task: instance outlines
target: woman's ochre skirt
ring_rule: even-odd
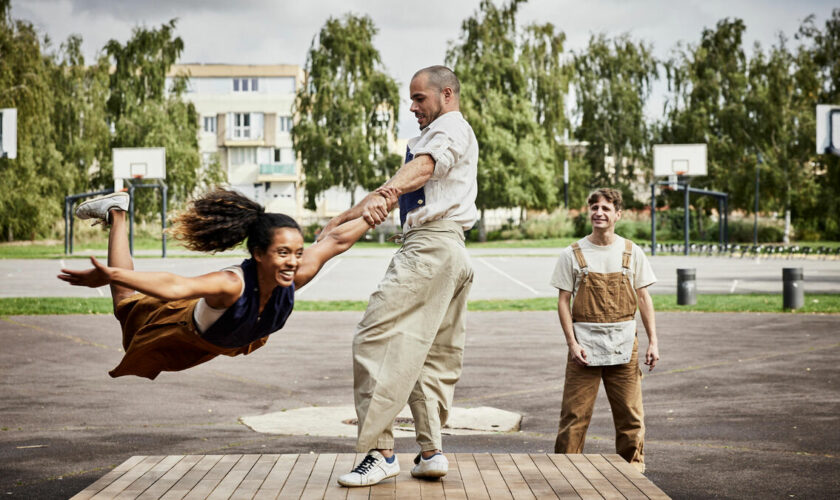
[[[122,325],[124,356],[118,366],[108,373],[113,377],[132,375],[154,379],[162,371],[180,371],[205,362],[219,355],[234,356],[248,354],[266,344],[267,336],[259,339],[244,347],[234,348],[219,347],[202,339],[194,324],[193,311],[199,299],[190,299],[167,301],[137,293],[117,304],[115,314]]]

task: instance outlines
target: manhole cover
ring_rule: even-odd
[[[395,425],[414,425],[414,421],[413,418],[407,417],[397,417],[394,421]],[[342,421],[343,424],[352,425],[358,425],[358,418],[351,418]]]

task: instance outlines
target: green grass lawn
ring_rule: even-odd
[[[675,295],[652,295],[656,311],[729,312],[785,312],[782,308],[782,295],[776,294],[722,295],[702,294],[698,296],[698,304],[693,306],[677,306]],[[111,298],[105,298],[0,298],[0,316],[58,314],[112,314]],[[470,311],[552,311],[556,309],[556,299],[551,297],[519,300],[482,300],[470,301],[468,306]],[[787,311],[798,313],[840,313],[840,294],[806,294],[804,307],[795,311]],[[297,301],[294,308],[299,311],[364,311],[367,305],[366,301]]]

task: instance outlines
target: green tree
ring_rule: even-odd
[[[105,104],[109,94],[109,65],[107,59],[101,58],[95,65],[87,66],[81,52],[82,39],[77,35],[71,35],[61,47],[56,59],[49,84],[54,95],[54,106],[51,120],[55,128],[55,147],[62,155],[67,168],[73,171],[74,183],[67,187],[67,194],[84,191],[90,188],[90,184],[97,185],[107,184],[109,179],[99,179],[102,164],[110,164],[110,135]]]
[[[749,64],[749,91],[746,98],[746,108],[750,118],[752,145],[762,153],[764,165],[762,183],[766,199],[763,204],[766,209],[785,212],[787,222],[793,215],[794,221],[801,222],[801,210],[792,211],[802,203],[811,204],[818,194],[817,172],[813,160],[814,113],[813,96],[816,90],[807,59],[803,59],[804,52],[800,51],[799,55],[788,50],[785,37],[780,34],[778,42],[765,54],[757,44]],[[789,241],[789,227],[786,223],[785,240]]]
[[[749,90],[748,62],[742,46],[742,38],[746,27],[741,19],[722,19],[714,29],[703,29],[699,44],[686,47],[678,46],[674,54],[664,65],[670,93],[665,104],[665,123],[660,130],[658,142],[668,144],[691,143],[704,143],[708,145],[707,168],[708,176],[691,179],[692,186],[717,190],[730,194],[730,208],[751,210],[754,199],[754,179],[759,149],[755,141],[757,133],[750,118],[746,103]],[[714,201],[706,197],[695,197],[692,201],[696,207],[707,212],[714,206]]]
[[[193,104],[182,99],[187,87],[187,75],[173,76],[171,86],[166,89],[166,75],[183,50],[183,40],[175,35],[176,20],[172,20],[157,29],[135,28],[132,37],[124,45],[116,40],[110,40],[103,49],[114,66],[109,82],[110,96],[107,102],[108,119],[113,124],[114,132],[111,142],[111,147],[166,147],[166,182],[176,203],[184,200],[198,189],[223,180],[223,174],[217,165],[202,168],[198,147],[199,117]],[[144,214],[157,213],[157,204],[152,202],[152,193],[138,191],[137,205]],[[109,179],[112,175],[110,161],[102,170],[101,180]]]
[[[390,152],[389,147],[396,138],[396,119],[399,109],[399,91],[396,82],[384,71],[379,53],[372,41],[378,31],[370,17],[347,14],[341,19],[329,18],[311,44],[305,65],[306,80],[297,93],[295,107],[297,122],[291,132],[295,149],[300,155],[306,179],[307,208],[314,209],[317,195],[334,186],[341,186],[353,195],[357,187],[372,189],[384,182],[401,165],[401,156]]]
[[[802,97],[808,102],[806,111],[813,113],[816,104],[840,104],[840,65],[837,61],[840,53],[840,7],[832,10],[831,16],[826,20],[823,31],[816,24],[814,16],[807,18],[800,27],[797,37],[806,43],[798,53],[799,69],[799,79],[806,91]],[[800,210],[802,224],[808,226],[823,238],[840,239],[840,157],[822,154],[813,157],[813,164],[818,173],[817,177],[818,191],[809,199],[801,196],[792,205]],[[802,138],[811,151],[815,151],[813,127],[810,135]]]
[[[10,15],[10,0],[0,0],[0,108],[16,108],[18,115],[17,131],[18,143],[17,159],[0,158],[0,230],[9,242],[17,237],[33,238],[48,231],[52,223],[61,216],[66,186],[73,184],[73,173],[64,167],[63,157],[56,148],[54,140],[54,127],[51,118],[54,96],[49,84],[53,61],[42,54],[42,42],[31,23],[12,19]]]
[[[552,208],[556,203],[555,173],[558,155],[553,153],[551,143],[565,123],[562,112],[562,95],[554,95],[560,100],[561,108],[551,106],[551,93],[564,86],[563,81],[547,82],[552,70],[556,77],[560,70],[557,59],[562,48],[562,34],[555,35],[550,25],[528,28],[525,43],[520,39],[516,19],[519,6],[525,0],[513,0],[499,9],[489,0],[483,0],[477,13],[463,21],[460,39],[449,48],[446,60],[461,80],[461,110],[474,129],[479,144],[478,195],[476,203],[482,215],[479,225],[480,239],[484,237],[484,211],[488,209],[515,206],[538,209]]]
[[[593,175],[592,180],[594,184],[607,183],[624,187],[636,179],[637,169],[650,162],[643,162],[649,150],[650,135],[644,115],[644,106],[650,94],[652,81],[658,77],[657,62],[652,54],[651,47],[643,42],[635,42],[626,34],[609,40],[604,34],[591,36],[586,49],[574,56],[576,103],[576,112],[580,119],[580,124],[575,130],[575,138],[590,143],[584,154]],[[615,165],[612,174],[607,170],[605,162],[607,154],[613,158]]]
[[[565,36],[564,32],[556,32],[551,22],[542,25],[534,24],[525,27],[520,59],[529,83],[528,87],[537,122],[542,128],[552,153],[552,163],[555,169],[554,175],[556,191],[560,200],[564,189],[563,162],[572,159],[566,141],[571,126],[565,111],[565,105],[572,73],[572,68],[563,62]],[[584,186],[586,174],[582,169],[570,169],[570,197],[573,207],[577,200],[576,188]]]

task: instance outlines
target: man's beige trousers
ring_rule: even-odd
[[[447,420],[454,393],[454,387],[461,374],[465,334],[467,297],[473,280],[473,272],[464,244],[463,230],[453,221],[433,221],[407,231],[402,248],[394,256],[384,278],[370,298],[367,309],[357,329],[353,344],[355,405],[358,418],[357,452],[366,452],[372,449],[391,449],[394,445],[392,427],[394,419],[407,402],[413,414],[418,443],[423,451],[442,449],[441,428]]]

